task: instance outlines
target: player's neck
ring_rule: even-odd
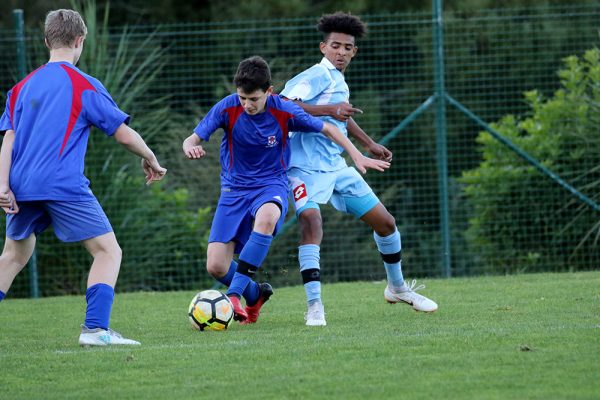
[[[76,56],[74,50],[70,48],[61,48],[59,49],[54,49],[50,51],[50,58],[48,62],[68,62],[75,65],[75,58]]]

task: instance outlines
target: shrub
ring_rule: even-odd
[[[598,242],[600,235],[600,220],[598,212],[569,193],[492,137],[488,132],[480,132],[478,139],[483,155],[483,160],[478,167],[464,173],[462,179],[467,197],[475,209],[466,234],[469,245],[482,255],[481,261],[493,272],[513,272],[521,270],[578,270],[595,268],[600,258]],[[522,117],[507,115],[492,127],[519,147],[534,157],[543,165],[552,170],[598,204],[600,200],[600,101],[600,51],[595,48],[584,53],[583,57],[571,56],[564,59],[564,67],[559,72],[561,86],[551,98],[545,99],[536,91],[526,92],[525,100],[530,109],[529,115]]]

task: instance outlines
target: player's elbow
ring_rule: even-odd
[[[341,134],[341,131],[334,125],[326,122],[323,126],[322,133],[329,138],[333,138],[335,133],[338,132]]]
[[[114,138],[120,145],[127,146],[131,144],[135,141],[135,132],[125,124],[122,124],[115,132],[113,136]]]

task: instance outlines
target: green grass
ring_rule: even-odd
[[[143,343],[140,348],[79,348],[77,339],[85,308],[83,296],[22,300],[8,299],[0,304],[0,398],[12,399],[128,398],[161,399],[221,398],[240,399],[387,399],[598,399],[600,395],[600,272],[559,274],[543,274],[426,281],[425,292],[437,301],[441,308],[434,314],[415,313],[408,305],[387,305],[383,300],[384,282],[366,282],[323,285],[328,327],[304,327],[304,293],[302,287],[278,288],[255,326],[233,325],[225,332],[193,332],[187,320],[186,308],[194,293],[190,292],[117,294],[111,327]]]

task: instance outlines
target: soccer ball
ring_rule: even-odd
[[[198,293],[194,296],[189,306],[188,313],[189,320],[193,328],[200,331],[209,330],[219,331],[227,329],[233,318],[233,307],[228,297],[219,291],[215,290],[206,290]]]

